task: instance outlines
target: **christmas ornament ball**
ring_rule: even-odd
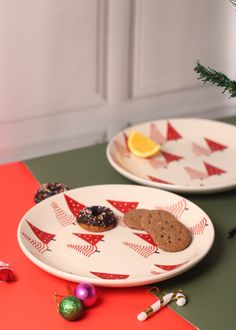
[[[90,307],[95,304],[95,303],[97,299],[97,293],[95,288],[91,283],[85,282],[80,282],[76,287],[74,293],[75,297],[82,301],[83,305],[86,307]]]
[[[58,311],[61,316],[67,320],[72,321],[78,320],[81,316],[83,310],[83,306],[81,302],[77,297],[71,296],[66,296],[68,297],[63,298],[60,303],[58,307]]]

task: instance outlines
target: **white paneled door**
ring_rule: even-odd
[[[106,141],[120,130],[130,125],[153,119],[186,116],[213,117],[227,115],[236,113],[235,103],[215,87],[201,84],[193,70],[198,59],[204,64],[226,73],[230,76],[235,72],[235,45],[233,32],[236,27],[236,13],[230,2],[209,0],[200,1],[182,0],[170,2],[163,0],[25,0],[0,0],[0,162],[14,161],[75,148]]]

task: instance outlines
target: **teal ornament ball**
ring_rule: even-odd
[[[61,300],[58,307],[58,311],[61,316],[67,320],[72,321],[78,320],[80,318],[83,311],[83,306],[80,300],[74,296],[67,296]]]

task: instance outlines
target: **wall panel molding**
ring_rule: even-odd
[[[205,7],[199,3],[186,0],[181,0],[170,5],[164,0],[133,0],[133,11],[131,40],[131,53],[132,73],[130,79],[130,97],[135,98],[157,96],[178,91],[199,88],[200,84],[193,70],[196,60],[203,56],[211,60],[212,65],[215,63],[221,65],[223,60],[222,54],[216,44],[211,45],[206,39],[207,34],[211,39],[213,29],[217,30],[214,35],[221,40],[221,35],[225,29],[224,21],[220,22],[221,27],[217,27],[217,20],[215,20],[211,26],[207,20],[207,11],[210,3],[206,3]],[[202,17],[201,27],[194,23],[198,15]],[[202,30],[205,26],[207,29],[203,38],[198,30]]]
[[[1,41],[0,64],[0,163],[19,160],[82,147],[106,141],[129,125],[141,123],[146,121],[176,117],[201,117],[212,118],[232,115],[236,113],[236,103],[216,87],[199,81],[193,69],[197,57],[201,63],[224,72],[231,78],[235,66],[233,32],[236,27],[235,13],[221,1],[207,0],[203,1],[183,0],[169,2],[165,0],[121,0],[117,1],[103,0],[45,0],[37,1],[27,0],[15,1],[1,0],[0,21],[0,37]]]
[[[80,31],[79,40],[65,41],[61,38],[61,44],[66,43],[63,47],[58,42],[53,45],[53,29],[59,27],[61,23],[60,18],[65,19],[65,24],[72,25],[65,34],[65,38],[69,39],[71,30],[76,35],[75,29],[83,22],[76,24],[76,14],[82,21],[84,18],[81,13],[76,13],[72,21],[66,21],[72,12],[72,3],[69,13],[63,13],[62,1],[60,1],[61,13],[58,8],[55,13],[45,1],[47,12],[46,18],[41,19],[39,13],[31,30],[32,34],[41,33],[37,41],[27,30],[27,21],[16,37],[23,45],[19,51],[17,64],[13,55],[9,56],[12,47],[10,39],[14,38],[17,31],[17,26],[10,28],[11,20],[14,21],[14,13],[7,9],[9,5],[5,4],[6,18],[1,23],[3,30],[10,31],[10,36],[3,41],[4,53],[0,59],[0,67],[3,77],[1,82],[0,103],[1,112],[0,123],[4,123],[24,119],[41,117],[52,114],[84,110],[88,108],[102,106],[107,103],[107,64],[108,0],[97,0],[84,3],[80,0],[77,10],[81,10],[81,6],[86,6],[85,15],[89,16],[85,31]],[[45,24],[45,28],[52,28],[51,35],[48,40],[41,24]],[[88,57],[91,65],[87,67],[82,63],[86,61],[86,46],[89,52]],[[31,47],[29,58],[23,59],[27,49]],[[83,51],[81,56],[76,63],[76,53],[80,52],[81,48]],[[30,20],[30,11],[34,7],[29,4],[28,9],[29,15],[25,17]],[[16,74],[19,69],[26,74],[21,77]],[[35,39],[32,47],[28,43],[31,38]],[[22,7],[27,6],[28,0],[23,0]],[[41,48],[41,53],[34,50],[35,46]],[[60,53],[55,54],[57,46]],[[92,28],[88,25],[93,22]],[[68,53],[68,60],[66,55]]]
[[[44,117],[32,118],[24,120],[0,124],[0,163],[14,161],[60,152],[67,150],[79,148],[98,143],[104,142],[106,138],[106,122],[103,122],[98,125],[99,121],[107,115],[105,108],[96,108],[87,113],[82,111],[57,114],[53,115],[45,115]]]

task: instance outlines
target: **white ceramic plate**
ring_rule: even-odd
[[[236,126],[231,125],[216,121],[201,119],[186,118],[184,119],[176,119],[162,120],[150,122],[131,127],[115,136],[108,145],[107,150],[107,158],[113,168],[121,174],[131,180],[140,184],[159,188],[174,191],[196,193],[201,193],[214,192],[226,190],[236,187],[236,173],[235,169],[236,159]],[[132,130],[136,130],[141,132],[150,137],[161,145],[161,151],[157,156],[146,159],[142,159],[131,154],[127,146],[127,138]]]
[[[25,255],[35,264],[46,271],[58,277],[75,282],[86,281],[102,286],[118,287],[137,286],[161,281],[175,276],[189,269],[199,262],[207,253],[211,247],[214,239],[214,229],[210,219],[200,208],[188,200],[173,193],[153,188],[133,185],[102,185],[75,189],[51,197],[36,205],[25,214],[18,227],[18,242]],[[188,227],[192,234],[192,241],[189,247],[180,252],[172,253],[163,251],[152,241],[146,232],[128,228],[123,222],[122,217],[124,213],[133,208],[164,209],[174,214],[182,223]],[[94,205],[104,205],[111,208],[119,218],[118,225],[112,230],[98,233],[94,233],[83,230],[79,225],[75,224],[76,216],[81,208]]]

